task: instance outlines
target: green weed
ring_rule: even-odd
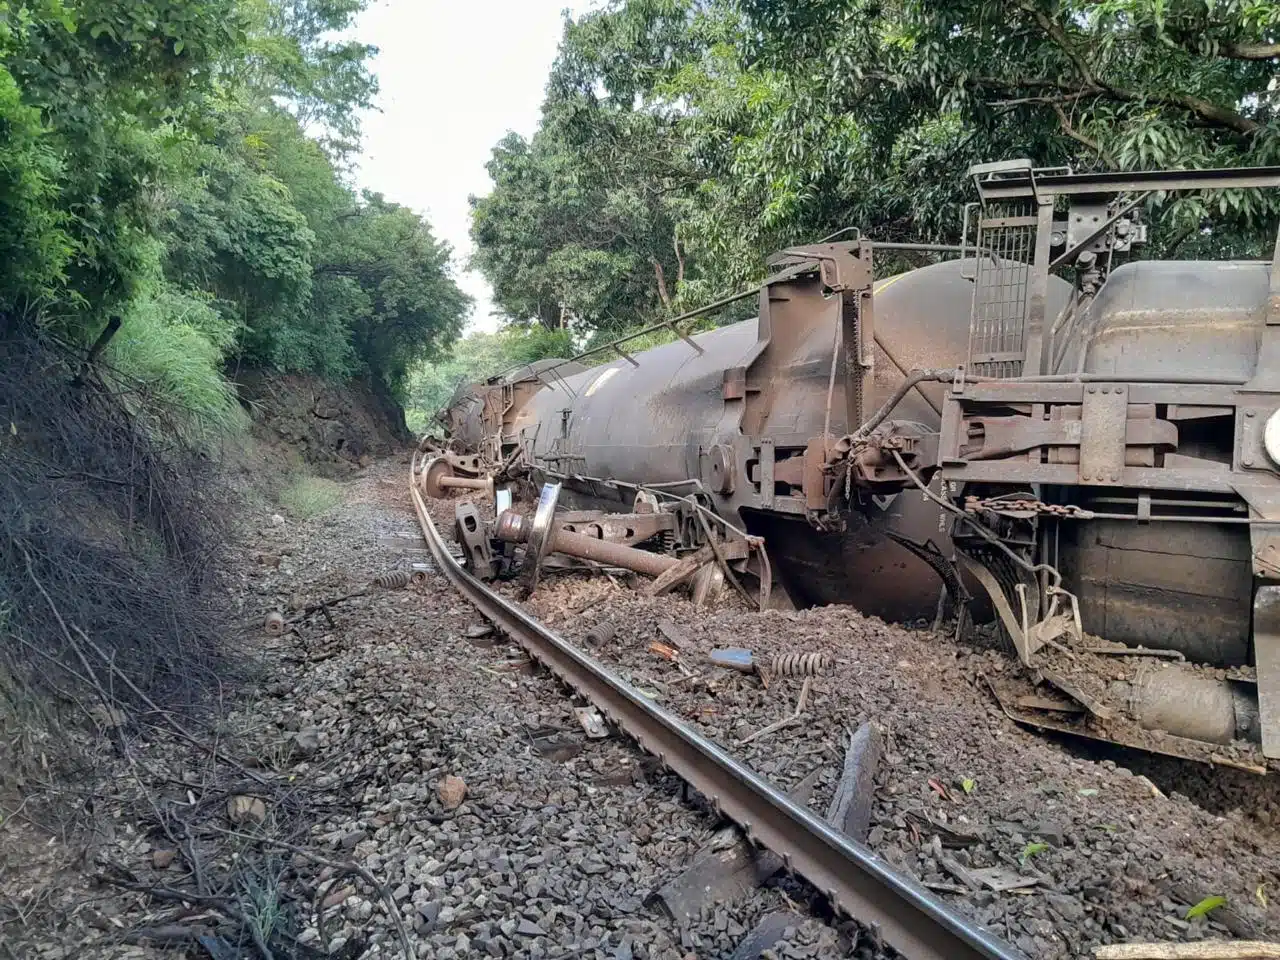
[[[1220,907],[1225,906],[1227,902],[1224,897],[1215,895],[1204,898],[1198,903],[1188,909],[1184,916],[1184,918],[1189,920],[1199,916],[1203,916]]]
[[[1041,842],[1035,842],[1026,844],[1020,856],[1020,862],[1025,865],[1031,859],[1035,856],[1049,849],[1048,844]]]
[[[111,366],[126,376],[145,385],[150,401],[165,410],[176,412],[181,423],[173,424],[193,439],[206,440],[212,435],[238,432],[248,424],[233,387],[222,374],[222,361],[228,333],[217,328],[217,313],[204,301],[169,290],[139,299],[131,307],[107,351]]]
[[[310,519],[328,511],[342,501],[342,489],[340,485],[330,480],[311,476],[303,476],[297,478],[280,492],[280,501],[285,510],[296,519],[303,520]]]

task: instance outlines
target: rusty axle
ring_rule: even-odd
[[[441,488],[467,489],[491,492],[493,484],[490,478],[451,476],[438,478],[437,482]]]
[[[548,532],[547,550],[561,553],[578,558],[618,567],[655,578],[677,564],[676,558],[650,552],[562,529],[553,529]],[[505,511],[498,519],[495,530],[496,538],[509,542],[528,543],[532,534],[532,523],[528,518],[513,511]]]

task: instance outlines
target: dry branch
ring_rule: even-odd
[[[1096,948],[1094,956],[1098,960],[1275,960],[1280,957],[1280,944],[1254,941],[1202,941],[1189,943],[1136,943],[1107,945]]]

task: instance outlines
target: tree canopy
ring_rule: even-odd
[[[451,251],[415,212],[351,187],[346,171],[359,142],[359,116],[378,91],[367,45],[340,39],[369,0],[0,0],[0,213],[6,228],[0,243],[0,317],[8,330],[42,327],[74,342],[92,341],[113,317],[123,321],[106,356],[206,416],[232,412],[235,404],[222,372],[241,363],[338,376],[363,376],[399,392],[413,363],[435,356],[459,334],[470,304],[452,277]]]
[[[731,291],[761,276],[765,255],[790,243],[814,240],[852,225],[877,240],[957,240],[963,203],[974,199],[963,173],[971,163],[1016,157],[1083,170],[1280,164],[1280,5],[1267,0],[617,0],[604,9],[568,21],[547,89],[540,128],[529,141],[511,134],[495,147],[490,165],[494,191],[472,201],[476,263],[494,286],[497,305],[515,323],[572,324],[587,333],[644,323]],[[1258,256],[1275,230],[1280,198],[1240,190],[1216,196],[1212,212],[1202,196],[1156,197],[1149,206],[1154,254]],[[1212,232],[1200,228],[1210,211],[1216,219]]]

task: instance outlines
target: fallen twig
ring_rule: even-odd
[[[806,706],[810,687],[811,678],[806,676],[803,682],[796,709],[792,714],[763,728],[755,733],[739,741],[742,745],[796,723],[800,718]]]
[[[287,850],[335,871],[342,871],[357,875],[375,890],[386,907],[394,923],[406,960],[416,960],[416,955],[401,918],[397,905],[383,884],[378,881],[367,869],[352,861],[335,861],[317,854],[305,848],[285,841],[263,836],[257,836],[210,825],[211,829],[226,835]]]

